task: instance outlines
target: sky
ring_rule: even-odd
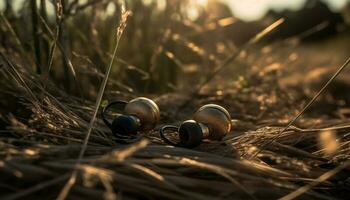
[[[230,7],[234,14],[239,18],[247,20],[255,20],[260,18],[264,16],[269,9],[272,8],[276,10],[280,10],[287,9],[296,10],[300,8],[304,5],[306,0],[220,0],[223,2],[227,3]],[[332,10],[338,10],[342,8],[347,2],[350,2],[350,0],[321,0],[328,4]]]
[[[219,0],[226,3],[227,3],[232,10],[236,17],[249,21],[258,19],[265,15],[268,10],[272,8],[276,10],[280,10],[287,9],[296,10],[302,7],[306,0]],[[321,0],[329,4],[330,7],[334,10],[338,10],[344,6],[348,2],[350,2],[350,0]],[[19,7],[25,0],[12,0],[15,4],[15,9]],[[4,6],[5,0],[0,0],[0,11]],[[207,0],[193,0],[200,4],[204,4]]]

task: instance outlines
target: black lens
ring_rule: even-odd
[[[115,134],[128,136],[129,135],[136,135],[138,131],[139,127],[138,123],[137,122],[133,117],[126,115],[121,115],[114,119],[112,123],[112,132]]]
[[[200,145],[202,141],[203,135],[202,130],[200,126],[196,121],[192,120],[188,120],[184,122],[180,125],[179,132],[180,143],[184,146],[189,148],[193,148]]]

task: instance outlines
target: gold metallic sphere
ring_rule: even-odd
[[[194,115],[193,118],[195,121],[203,124],[209,127],[209,134],[208,139],[215,140],[221,140],[224,136],[230,132],[231,126],[231,118],[229,112],[224,108],[218,105],[214,104],[209,104],[199,108]]]
[[[142,131],[147,131],[153,129],[156,125],[160,119],[160,112],[158,107],[155,102],[147,98],[143,97],[139,97],[130,101],[125,107],[125,112],[130,115],[136,116],[140,121],[141,127],[140,127]]]

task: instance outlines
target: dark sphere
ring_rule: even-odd
[[[112,123],[112,131],[114,134],[125,135],[125,136],[132,135],[136,135],[139,129],[140,124],[139,123],[134,117],[126,115],[121,115],[114,119]]]
[[[203,133],[200,124],[193,120],[186,120],[188,121],[184,121],[180,126],[179,131],[179,136],[181,145],[186,146],[184,147],[192,148],[200,145],[202,141],[203,137]]]

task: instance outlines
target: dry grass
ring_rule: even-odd
[[[109,35],[94,37],[99,25],[92,21],[85,37],[79,32],[86,29],[69,29],[78,39],[71,47],[77,46],[81,52],[67,50],[67,42],[62,39],[61,31],[82,19],[69,21],[81,10],[91,8],[91,13],[96,13],[111,1],[89,1],[82,5],[72,3],[66,11],[61,0],[56,6],[60,11],[53,26],[46,22],[47,18],[40,15],[35,20],[37,30],[41,27],[46,37],[37,38],[35,44],[49,42],[52,50],[40,58],[37,51],[27,53],[21,37],[16,32],[20,26],[13,24],[1,13],[1,20],[5,22],[0,27],[9,38],[10,46],[0,47],[1,59],[1,104],[4,108],[0,116],[6,127],[0,133],[0,199],[119,199],[294,199],[300,196],[304,199],[346,199],[349,192],[350,156],[350,121],[345,117],[334,117],[341,107],[336,105],[334,111],[321,116],[316,112],[309,115],[304,110],[306,94],[304,86],[299,85],[294,88],[282,88],[279,83],[279,69],[271,65],[255,70],[251,61],[260,56],[260,45],[250,46],[264,35],[258,34],[242,48],[231,50],[227,44],[224,53],[211,52],[212,46],[202,46],[190,41],[191,35],[186,35],[189,25],[193,35],[204,35],[211,23],[196,24],[187,20],[166,22],[168,15],[179,10],[165,9],[164,13],[157,13],[156,17],[163,16],[165,21],[157,22],[157,27],[151,27],[154,21],[147,21],[147,28],[137,17],[140,13],[133,13],[131,24],[136,26],[125,32],[125,38],[121,38],[120,54],[135,53],[133,57],[127,57],[136,65],[128,63],[123,56],[117,58],[118,65],[113,64],[117,51],[112,55],[107,54],[113,49],[101,45],[101,38],[109,40]],[[155,100],[162,111],[160,126],[190,118],[192,112],[201,105],[208,103],[217,103],[227,108],[233,116],[233,130],[223,141],[217,142],[206,141],[196,149],[177,148],[164,145],[158,135],[158,129],[144,134],[142,139],[129,145],[115,143],[113,136],[97,115],[103,96],[107,99],[130,99],[140,95],[146,95]],[[182,49],[175,50],[173,41],[193,53],[189,57],[200,56],[198,63],[219,66],[216,70],[199,71],[204,84],[196,85],[202,90],[194,91],[185,84],[173,85],[177,82],[166,80],[179,69],[182,83],[192,78],[194,72],[184,72],[187,66],[179,60],[188,59]],[[34,59],[48,64],[44,74],[38,74]],[[133,29],[149,32],[148,37],[134,35]],[[134,9],[139,8],[143,14],[148,13],[150,8],[135,4]],[[250,68],[245,72],[230,67],[242,64]],[[226,25],[219,20],[211,31],[216,31]],[[99,94],[94,92],[102,77],[104,80]],[[136,74],[142,77],[135,86],[131,76]],[[145,38],[150,39],[141,52],[139,45]],[[106,73],[97,66],[107,66],[107,60],[112,60]],[[72,75],[74,79],[68,88],[61,84],[62,80],[69,82]],[[300,113],[306,114],[303,119],[289,121]],[[240,75],[235,81],[231,81],[233,72]],[[163,95],[147,93],[152,88]],[[91,45],[83,49],[86,37]],[[179,26],[187,25],[184,30],[175,28]],[[109,30],[101,29],[99,33],[104,34]],[[223,67],[227,73],[219,74]],[[76,91],[81,85],[81,95]],[[107,85],[109,71],[111,76]],[[107,84],[106,95],[103,91]],[[236,22],[230,18],[230,24]],[[57,45],[60,54],[55,51]],[[324,109],[318,105],[320,112]],[[157,28],[163,32],[155,32]]]
[[[78,168],[78,174],[76,182],[69,194],[69,198],[101,198],[112,199],[120,197],[127,198],[211,199],[252,198],[259,199],[266,198],[273,199],[281,197],[297,189],[303,185],[311,183],[324,173],[348,160],[350,154],[349,141],[350,123],[346,121],[332,122],[333,125],[326,125],[327,129],[303,129],[292,127],[285,131],[272,143],[260,152],[255,159],[249,160],[249,156],[259,149],[262,144],[275,138],[282,128],[265,126],[257,130],[239,121],[236,125],[245,133],[237,137],[229,136],[221,143],[206,143],[195,150],[169,147],[161,144],[157,135],[151,133],[144,139],[129,146],[113,143],[113,137],[99,119],[95,125],[84,156]],[[31,113],[30,121],[23,122],[18,116],[9,115],[11,126],[4,132],[7,136],[1,138],[1,190],[4,199],[38,198],[45,194],[45,198],[54,198],[58,193],[74,168],[93,110],[93,104],[71,97],[50,83],[45,91],[35,80],[32,74],[17,65],[12,68],[7,67],[2,72],[8,84],[8,94],[17,98]],[[315,187],[303,194],[304,199],[334,199],[339,191],[346,192],[348,172],[343,171],[320,183]],[[340,148],[330,156],[317,146],[318,135],[324,131],[334,131]],[[167,104],[177,100],[172,97],[164,96],[156,99],[161,106],[164,100]],[[41,101],[36,98],[44,95]],[[202,101],[210,101],[203,97]],[[58,94],[54,97],[51,92]],[[233,136],[237,130],[233,129]]]

